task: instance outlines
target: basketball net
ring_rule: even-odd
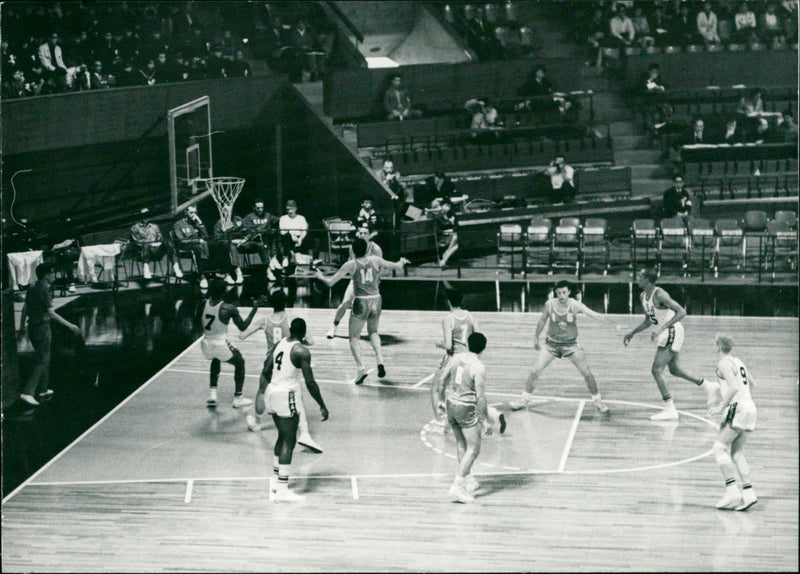
[[[211,189],[213,197],[220,213],[221,230],[226,231],[232,227],[232,208],[245,183],[245,179],[237,177],[216,177],[204,180],[207,189]]]

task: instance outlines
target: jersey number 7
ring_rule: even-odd
[[[205,326],[205,330],[210,330],[211,328],[212,323],[214,322],[215,316],[211,314],[207,314],[204,316],[208,319],[209,319],[206,325]]]

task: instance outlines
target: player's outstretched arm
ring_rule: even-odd
[[[607,316],[603,314],[598,313],[589,308],[581,302],[577,302],[576,306],[579,312],[584,314],[596,320],[615,326],[617,326],[616,322],[615,322]]]
[[[250,325],[258,310],[259,306],[266,304],[266,300],[264,296],[260,296],[255,302],[247,318],[243,320],[240,315],[238,310],[235,306],[231,305],[229,307],[230,318],[240,331],[246,331]]]
[[[265,330],[265,326],[266,316],[257,321],[252,322],[247,328],[239,333],[239,339],[244,340],[250,337],[254,333],[259,330]]]
[[[311,365],[311,355],[307,348],[295,346],[292,350],[292,363],[299,362],[309,393],[314,399],[320,407],[323,422],[329,418],[329,412],[321,395],[319,387],[314,377]]]
[[[353,260],[349,260],[344,263],[334,275],[330,277],[327,277],[318,270],[315,277],[324,283],[329,287],[334,285],[346,275],[352,273],[356,264]]]
[[[410,264],[410,260],[402,256],[397,262],[388,261],[380,257],[373,256],[373,259],[377,261],[382,268],[386,268],[399,271],[403,269],[405,265]]]

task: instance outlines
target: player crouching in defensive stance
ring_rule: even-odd
[[[727,336],[717,334],[715,343],[719,360],[715,371],[723,394],[720,403],[709,410],[713,417],[728,410],[712,450],[725,480],[726,488],[724,496],[716,504],[716,508],[724,509],[746,510],[758,502],[750,481],[750,468],[742,451],[748,435],[755,427],[757,411],[751,396],[753,380],[748,369],[739,358],[730,354],[733,347],[733,341]],[[742,491],[737,487],[736,480],[737,470],[742,483]]]
[[[526,388],[519,401],[510,402],[512,411],[530,407],[536,400],[532,394],[539,377],[546,367],[556,358],[566,358],[573,363],[583,376],[595,407],[602,415],[610,410],[602,400],[595,377],[591,371],[583,349],[577,342],[578,331],[577,318],[580,313],[617,327],[615,323],[603,315],[595,312],[570,296],[570,284],[566,281],[559,281],[555,287],[555,297],[546,302],[535,332],[534,347],[538,354],[537,361],[527,380]],[[542,331],[549,322],[544,353],[541,348],[540,339]]]
[[[310,351],[301,343],[306,334],[306,322],[300,318],[295,318],[290,324],[290,336],[277,343],[266,361],[260,377],[259,389],[256,398],[256,412],[260,415],[266,411],[272,415],[278,434],[273,453],[273,468],[274,476],[270,483],[270,498],[277,502],[300,502],[305,498],[288,490],[289,472],[298,432],[300,400],[300,377],[304,378],[308,391],[320,407],[323,422],[330,416],[312,372]]]
[[[483,334],[476,332],[468,336],[468,352],[455,355],[448,364],[443,375],[440,391],[440,409],[446,409],[447,418],[456,440],[458,464],[455,479],[449,490],[449,495],[459,502],[465,503],[474,500],[474,495],[478,488],[478,483],[471,474],[471,469],[480,452],[482,436],[481,427],[487,432],[491,432],[484,387],[485,381],[485,367],[479,358],[486,346],[486,339]]]
[[[226,287],[222,280],[214,280],[211,284],[209,291],[210,298],[205,304],[202,321],[203,325],[203,336],[201,347],[204,356],[211,361],[210,372],[210,392],[207,401],[207,407],[217,407],[217,385],[221,367],[221,360],[234,365],[235,371],[234,377],[235,385],[233,408],[247,407],[253,402],[249,399],[242,397],[242,393],[245,376],[245,362],[240,352],[227,340],[228,325],[231,320],[239,330],[246,330],[252,321],[260,305],[264,304],[265,300],[262,296],[255,303],[250,313],[246,319],[242,319],[236,306],[223,301],[226,291]]]

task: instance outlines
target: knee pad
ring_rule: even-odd
[[[714,443],[712,449],[716,460],[719,465],[731,462],[732,461],[730,451],[730,447],[721,442],[717,440]]]

